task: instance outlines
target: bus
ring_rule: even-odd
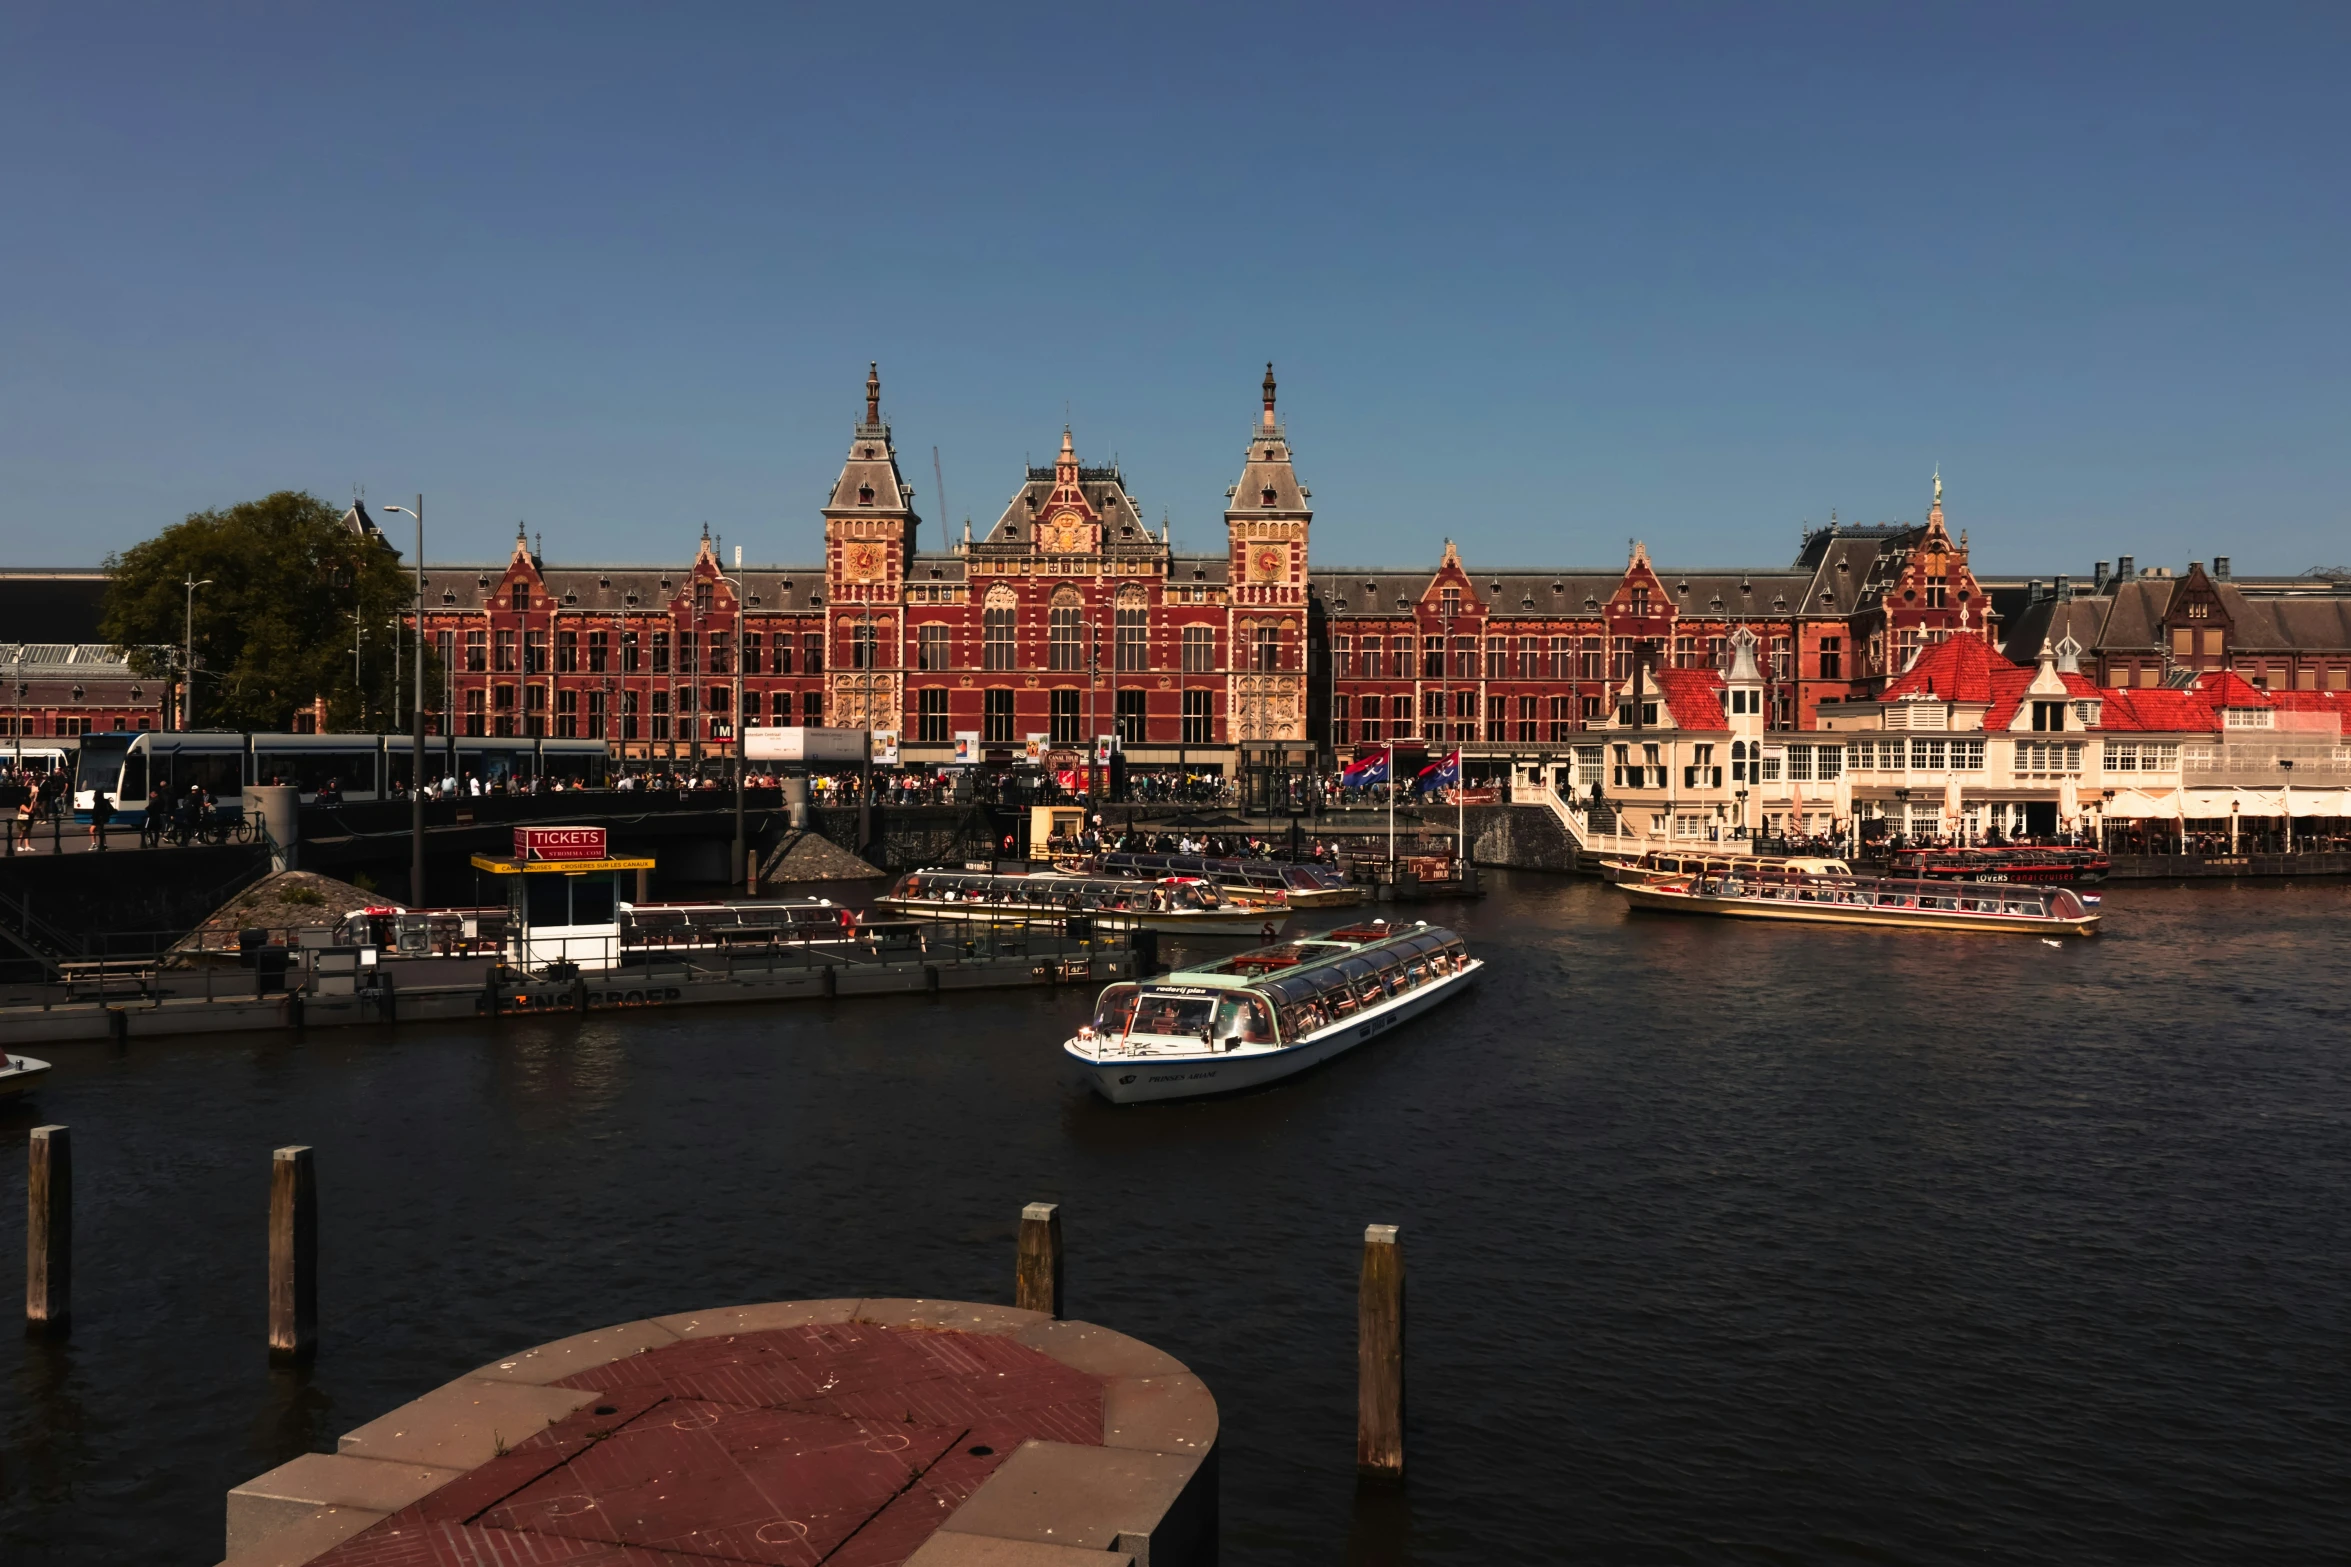
[[[143,825],[150,805],[168,814],[169,803],[200,789],[230,818],[241,818],[245,788],[273,784],[292,785],[306,805],[331,785],[348,804],[404,797],[411,781],[414,741],[410,735],[253,733],[228,731],[142,731],[87,734],[81,738],[74,787],[75,818],[87,821],[97,792],[109,794],[117,821],[126,827]],[[603,789],[610,783],[607,749],[601,740],[427,736],[426,784],[454,778],[461,789],[478,779],[484,788],[529,789],[540,781],[561,782],[566,789]]]

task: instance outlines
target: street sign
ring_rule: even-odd
[[[513,854],[517,861],[593,861],[607,858],[607,829],[600,827],[539,827],[517,826],[513,832]]]

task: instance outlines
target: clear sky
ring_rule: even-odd
[[[89,563],[191,512],[290,486],[387,502],[426,492],[434,559],[500,557],[524,518],[562,562],[682,560],[705,522],[755,560],[807,561],[873,358],[930,545],[943,540],[931,448],[944,463],[947,521],[989,520],[1069,419],[1088,462],[1118,455],[1149,516],[1170,515],[1179,545],[1211,548],[1269,358],[1329,564],[1432,563],[1447,535],[1477,564],[1610,565],[1637,535],[1668,565],[1784,564],[1805,522],[1918,519],[1937,463],[1981,570],[2051,573],[2130,551],[2145,565],[2230,553],[2241,573],[2351,563],[2345,93],[2351,8],[2156,6],[1095,7],[36,5],[0,9],[0,562]]]

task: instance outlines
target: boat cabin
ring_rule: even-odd
[[[1464,941],[1449,930],[1423,925],[1395,928],[1374,924],[1262,947],[1152,981],[1114,984],[1102,991],[1091,1026],[1081,1037],[1144,1048],[1189,1049],[1199,1040],[1212,1050],[1231,1051],[1250,1045],[1271,1048],[1292,1044],[1393,997],[1455,973],[1469,960]]]

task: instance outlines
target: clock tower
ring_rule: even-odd
[[[1231,685],[1228,695],[1232,738],[1238,741],[1303,741],[1307,739],[1308,600],[1306,596],[1311,495],[1296,476],[1284,428],[1276,416],[1276,382],[1269,362],[1262,384],[1262,411],[1249,440],[1240,481],[1228,492],[1227,524],[1229,540]]]
[[[830,726],[899,731],[904,669],[904,586],[920,520],[912,508],[913,493],[900,474],[890,429],[881,416],[878,364],[869,367],[864,414],[854,431],[848,455],[828,504],[822,510],[825,525],[828,640],[826,722]]]

